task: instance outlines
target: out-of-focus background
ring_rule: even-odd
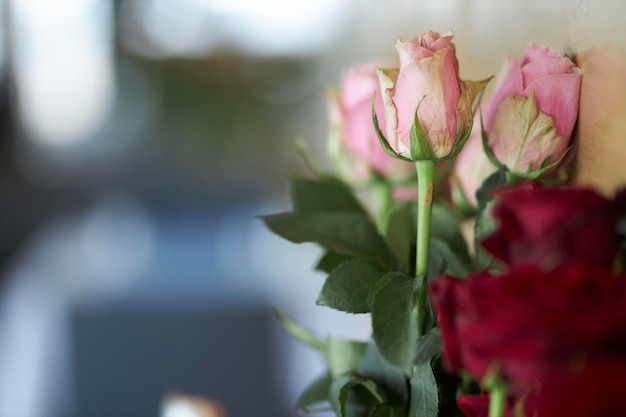
[[[520,54],[529,40],[561,50],[580,50],[622,34],[620,1],[470,0],[448,1],[422,0],[2,0],[0,12],[0,417],[159,416],[163,397],[177,393],[205,396],[222,404],[230,416],[278,417],[295,415],[294,404],[303,387],[322,372],[322,360],[283,332],[269,307],[274,304],[297,321],[323,335],[366,338],[369,318],[343,315],[314,305],[324,277],[311,271],[320,251],[314,246],[289,244],[271,234],[254,216],[289,210],[285,174],[308,175],[292,143],[294,139],[305,139],[319,163],[329,166],[324,152],[328,127],[323,89],[339,82],[342,68],[359,62],[393,58],[395,40],[428,31],[453,29],[463,78],[482,79],[497,72],[505,54]]]

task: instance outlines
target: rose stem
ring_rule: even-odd
[[[418,180],[417,234],[416,235],[416,255],[415,274],[417,277],[426,275],[428,268],[429,246],[434,185],[434,177],[436,165],[435,161],[424,160],[424,161],[415,161]],[[420,334],[422,330],[423,317],[426,310],[426,289],[425,282],[416,295],[416,313],[418,319]]]
[[[496,383],[489,391],[489,408],[488,417],[502,417],[504,414],[505,404],[508,391],[508,387],[502,383]]]
[[[377,207],[377,228],[382,237],[386,236],[390,215],[393,207],[392,192],[390,184],[381,178],[375,180],[374,186],[374,190]]]

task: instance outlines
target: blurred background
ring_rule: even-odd
[[[394,43],[431,29],[441,32],[453,29],[463,78],[482,79],[497,72],[505,54],[520,54],[529,40],[563,51],[603,38],[604,29],[621,22],[603,7],[618,5],[618,0],[596,6],[584,1],[288,0],[2,0],[0,11],[0,405],[0,417],[158,416],[164,396],[180,393],[210,397],[224,406],[230,416],[292,416],[297,395],[323,371],[321,357],[292,341],[281,328],[271,310],[273,305],[320,334],[366,339],[369,326],[368,317],[348,316],[314,305],[324,276],[311,271],[320,251],[314,246],[290,244],[271,234],[255,216],[289,210],[285,175],[308,175],[292,144],[295,139],[305,139],[319,164],[329,165],[325,152],[328,127],[323,89],[337,84],[346,65],[395,57]]]

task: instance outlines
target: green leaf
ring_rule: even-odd
[[[332,271],[326,280],[317,301],[318,305],[329,307],[341,311],[358,314],[371,312],[372,305],[374,294],[383,283],[380,279],[386,274],[385,270],[368,261],[360,259],[356,259],[344,263]]]
[[[478,203],[478,210],[481,211],[485,208],[488,202],[492,200],[492,191],[497,188],[503,186],[507,184],[506,171],[505,167],[500,167],[498,170],[485,179],[485,180],[479,189],[478,189],[476,194]]]
[[[484,127],[482,116],[482,111],[481,113],[481,134],[483,149],[488,159],[493,166],[501,168],[506,168],[495,156],[489,145],[488,140],[488,136]]]
[[[430,331],[419,338],[417,344],[417,353],[414,364],[419,365],[430,362],[434,357],[440,354],[441,350],[441,338],[440,331],[437,327],[430,329]]]
[[[335,378],[344,374],[356,371],[365,354],[367,344],[363,342],[339,339],[330,337],[328,341],[328,358],[331,375]]]
[[[418,117],[419,108],[424,98],[419,103],[415,112],[414,119],[410,132],[410,151],[412,160],[417,161],[426,160],[433,161],[437,159],[434,154],[427,134]]]
[[[382,357],[377,348],[373,340],[368,345],[365,354],[357,371],[358,375],[370,379],[387,392],[390,403],[404,406],[408,399],[408,382],[406,377],[401,369],[391,364]]]
[[[284,328],[289,334],[297,340],[313,348],[326,356],[328,353],[328,345],[310,331],[299,325],[294,322],[280,311],[274,308],[274,312]]]
[[[346,255],[370,260],[383,267],[395,269],[396,263],[394,256],[378,233],[376,228],[366,216],[356,213],[334,212],[332,213],[316,213],[308,214],[286,213],[261,217],[269,229],[282,237],[295,243],[312,242],[320,244],[329,250]]]
[[[350,188],[336,178],[329,177],[326,177],[316,180],[300,178],[290,178],[289,181],[291,197],[295,212],[303,214],[308,213],[331,212],[353,212],[365,215],[366,213],[361,205],[354,196]]]
[[[315,268],[317,270],[329,273],[343,263],[350,260],[354,260],[354,257],[337,253],[331,251],[327,251],[318,262]]]
[[[307,411],[310,407],[324,402],[329,401],[329,391],[332,379],[329,373],[326,373],[312,382],[301,395],[297,403],[297,408]]]
[[[476,269],[480,270],[487,269],[492,265],[493,259],[486,251],[482,249],[481,242],[484,238],[495,230],[495,224],[490,214],[490,210],[492,203],[490,203],[492,199],[491,195],[493,190],[507,184],[506,173],[504,167],[500,167],[500,169],[488,177],[483,183],[477,192],[478,206],[478,213],[476,218],[475,231]]]
[[[415,206],[409,203],[406,203],[396,208],[392,213],[390,217],[387,232],[386,241],[388,246],[402,265],[403,271],[408,274],[411,270],[414,264],[416,227],[415,222]]]
[[[410,381],[411,389],[411,393],[410,410],[409,415],[412,417],[437,417],[438,413],[438,391],[437,384],[430,363],[424,363],[417,367],[415,372]]]
[[[406,373],[410,373],[413,361],[417,337],[417,325],[413,312],[414,299],[413,292],[413,287],[415,279],[398,272],[392,272],[385,275],[389,282],[379,290],[375,296],[372,311],[373,334],[377,347],[384,358],[391,363],[403,369]]]
[[[330,389],[329,395],[332,408],[338,416],[345,417],[367,417],[370,411],[375,405],[386,403],[386,398],[385,393],[379,389],[373,381],[363,378],[347,375],[343,375],[333,380]]]
[[[402,410],[402,409],[398,407],[394,407],[388,404],[379,404],[374,407],[368,416],[369,417],[404,417],[405,415]]]

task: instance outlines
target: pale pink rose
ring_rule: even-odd
[[[451,183],[452,197],[455,203],[459,204],[465,200],[473,207],[477,207],[478,204],[476,196],[477,191],[487,177],[498,169],[490,162],[483,148],[480,116],[478,111],[475,116],[472,131],[468,140],[456,159],[453,171],[450,179]]]
[[[580,91],[581,71],[570,59],[547,47],[531,44],[527,47],[524,57],[507,58],[503,67],[497,78],[493,96],[485,118],[485,124],[489,139],[489,144],[496,158],[513,172],[526,173],[539,170],[543,162],[549,157],[551,163],[557,162],[568,148],[578,113]]]
[[[435,159],[446,158],[454,152],[458,132],[465,132],[471,116],[470,105],[484,84],[467,82],[460,79],[452,31],[442,35],[431,31],[407,42],[398,40],[396,47],[400,60],[400,69],[379,69],[378,74],[384,103],[386,127],[380,131],[386,132],[386,138],[392,148],[397,154],[411,159],[410,133],[417,109],[418,118],[426,133]]]
[[[417,188],[413,187],[405,186],[395,186],[392,191],[392,196],[393,200],[400,203],[405,202],[414,201],[417,199],[418,193]]]
[[[405,178],[413,173],[415,169],[413,164],[393,158],[385,153],[379,141],[372,122],[372,100],[375,94],[375,107],[378,111],[383,112],[383,104],[376,73],[376,64],[364,64],[347,70],[343,75],[338,94],[329,96],[328,104],[330,120],[336,134],[333,153],[343,166],[343,175],[353,180],[366,180],[371,171],[385,178],[394,179]],[[347,155],[350,160],[345,160]],[[384,121],[380,122],[384,127]]]

